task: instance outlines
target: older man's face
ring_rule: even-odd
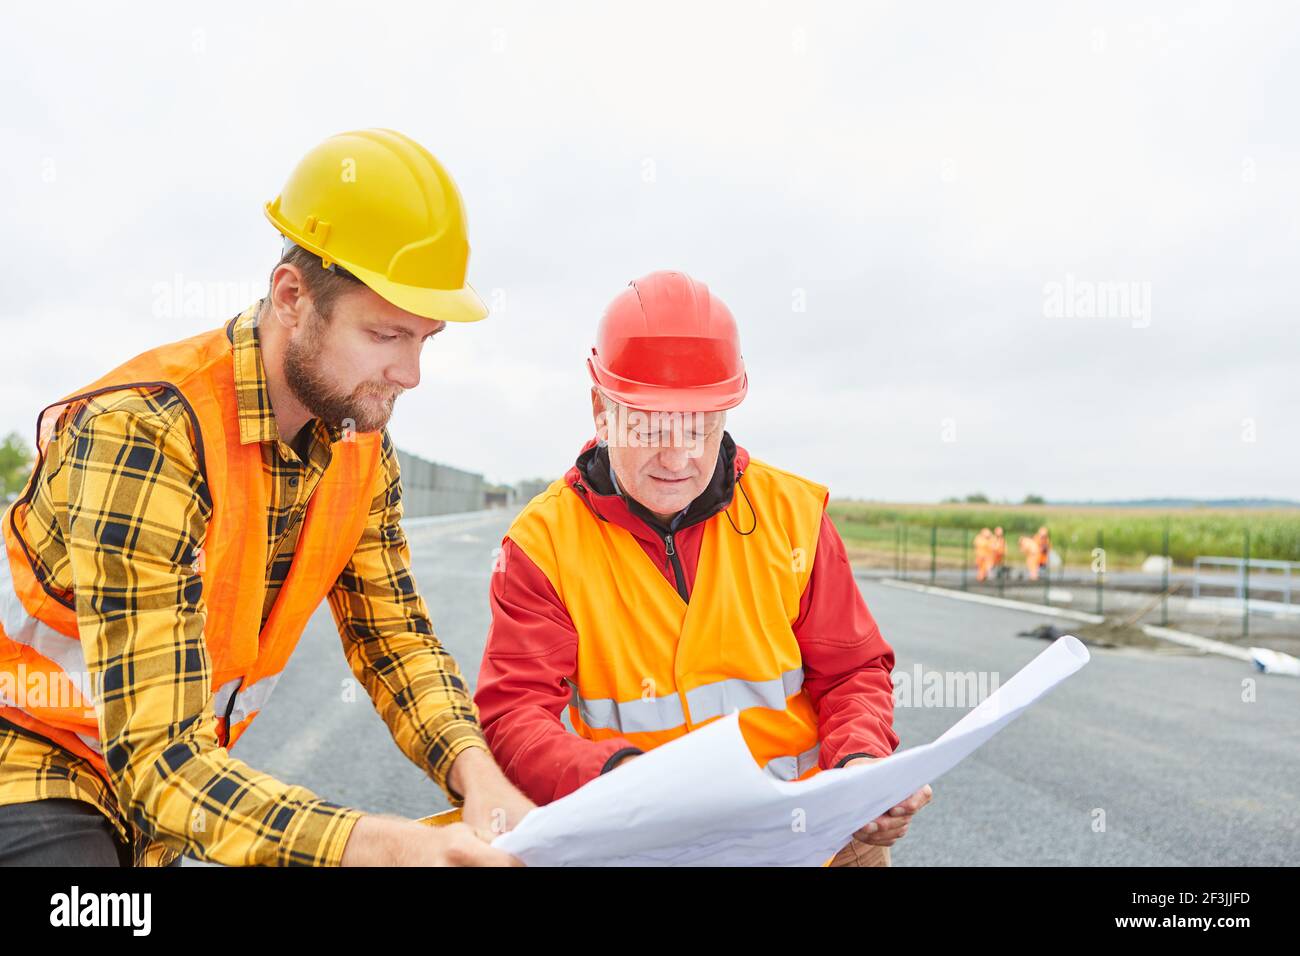
[[[610,403],[608,414],[599,391],[592,389],[593,415],[599,436],[608,442],[610,460],[621,490],[658,516],[667,519],[688,506],[707,486],[715,469],[725,424],[725,412],[660,412],[632,409]]]

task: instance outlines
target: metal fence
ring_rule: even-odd
[[[1204,569],[1227,567],[1229,571],[1226,576],[1230,587],[1235,588],[1235,599],[1241,601],[1251,601],[1251,571],[1259,568],[1265,575],[1278,571],[1282,577],[1278,587],[1270,590],[1280,590],[1281,599],[1281,605],[1288,610],[1292,607],[1293,581],[1292,573],[1300,568],[1300,563],[1265,559],[1244,559],[1240,557],[1198,556],[1193,561],[1193,597],[1200,599],[1203,585],[1208,590],[1222,586],[1224,576]],[[1260,593],[1257,585],[1256,594]]]
[[[882,569],[900,580],[983,593],[1114,617],[1136,616],[1137,622],[1185,629],[1223,639],[1241,640],[1264,634],[1300,638],[1300,604],[1292,601],[1293,572],[1300,571],[1300,563],[1250,557],[1250,532],[1242,531],[1240,555],[1197,556],[1191,564],[1175,565],[1171,556],[1169,526],[1155,533],[1145,549],[1132,551],[1132,529],[1115,527],[1108,535],[1125,542],[1124,560],[1112,562],[1107,547],[1108,530],[1102,528],[1085,540],[1078,534],[1052,537],[1048,564],[1035,576],[1018,548],[1019,534],[1006,534],[1006,555],[982,581],[978,578],[974,529],[900,522],[866,527],[855,524],[846,539],[857,565]]]

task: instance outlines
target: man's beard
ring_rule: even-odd
[[[314,309],[305,335],[299,340],[290,339],[285,348],[283,364],[286,380],[298,401],[314,415],[320,418],[329,426],[360,433],[377,431],[386,425],[391,415],[396,396],[394,387],[361,383],[349,394],[342,393],[327,381],[315,363],[320,354],[322,318]]]

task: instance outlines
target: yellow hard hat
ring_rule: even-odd
[[[385,129],[370,129],[336,134],[312,149],[296,166],[279,195],[264,207],[269,221],[290,241],[321,257],[326,267],[340,266],[393,305],[422,317],[455,322],[477,321],[487,316],[487,308],[466,281],[469,251],[466,218],[459,190],[442,164],[420,144],[400,133]]]

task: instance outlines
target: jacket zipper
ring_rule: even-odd
[[[673,536],[670,532],[663,536],[667,555],[671,561],[676,584],[676,589],[684,602],[689,603],[689,594],[686,586],[684,573],[679,556],[675,548]]]

